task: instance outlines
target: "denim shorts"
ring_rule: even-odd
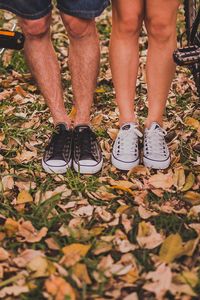
[[[52,2],[55,1],[47,0],[0,0],[0,9],[8,10],[17,15],[23,18],[30,19],[38,19],[43,17],[51,11],[53,7]],[[100,15],[106,7],[110,4],[109,0],[57,0],[57,8],[61,11],[67,14],[77,17],[85,19],[92,19]]]

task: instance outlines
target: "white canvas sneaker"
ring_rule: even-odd
[[[148,130],[146,127],[144,134],[144,151],[143,162],[145,166],[150,168],[157,169],[165,169],[169,167],[170,163],[170,155],[168,147],[165,140],[166,131],[161,128],[160,125],[155,122],[153,122]]]
[[[121,170],[125,170],[125,171],[129,170],[135,166],[138,165],[140,160],[139,155],[139,146],[138,148],[139,141],[139,137],[142,137],[142,133],[139,131],[138,126],[136,123],[125,123],[120,129],[120,130],[114,143],[112,152],[111,161],[113,165],[117,168]]]

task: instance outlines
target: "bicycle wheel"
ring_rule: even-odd
[[[188,45],[193,45],[195,44],[200,47],[200,0],[184,0],[185,19],[186,27],[186,32]],[[190,68],[193,75],[194,79],[199,95],[200,95],[200,63],[196,64]]]

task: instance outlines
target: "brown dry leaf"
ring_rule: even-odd
[[[36,149],[33,151],[31,151],[23,150],[21,154],[19,152],[15,158],[15,161],[19,163],[26,162],[30,162],[33,158],[37,157],[37,153]]]
[[[101,241],[97,241],[95,248],[92,252],[95,254],[93,255],[97,255],[108,252],[112,249],[112,244],[107,242]]]
[[[109,128],[107,131],[108,134],[112,140],[115,140],[117,136],[119,130],[117,129]]]
[[[73,106],[70,113],[69,113],[68,117],[72,120],[74,120],[76,115],[77,111],[75,107],[76,106]]]
[[[192,127],[197,130],[198,129],[200,125],[199,121],[191,117],[187,117],[185,120],[185,124],[188,126]]]
[[[167,237],[163,243],[160,250],[159,255],[160,259],[165,262],[168,263],[172,262],[178,257],[182,255],[183,251],[183,244],[181,236],[177,233],[176,234],[172,234]]]
[[[169,189],[173,186],[174,182],[173,175],[171,173],[165,174],[159,173],[150,177],[148,182],[149,182],[150,185],[155,188],[168,189]]]
[[[20,236],[20,241],[23,242],[25,241],[29,243],[34,243],[39,242],[42,238],[46,236],[48,229],[45,227],[38,231],[35,229],[30,221],[26,221],[22,220],[19,223],[18,232],[18,236]],[[22,240],[21,238],[22,236]]]
[[[117,181],[111,178],[109,181],[109,183],[113,186],[117,186],[120,190],[120,188],[124,189],[123,188],[127,189],[131,189],[134,185],[134,183],[126,180],[119,180]]]
[[[8,250],[7,252],[4,248],[0,247],[0,262],[3,261],[7,260],[9,257],[9,255]]]
[[[150,172],[148,168],[142,165],[137,165],[139,166],[136,166],[133,168],[128,172],[127,176],[130,177],[130,175],[134,174],[135,175],[141,175],[143,176],[150,175]]]
[[[88,273],[87,268],[85,264],[77,263],[73,268],[73,273],[77,276],[79,280],[87,284],[91,284],[92,283]]]
[[[24,190],[25,191],[22,191],[18,194],[16,203],[19,204],[23,204],[33,202],[33,198],[30,194],[30,193]]]
[[[37,256],[32,259],[27,265],[27,269],[34,273],[31,274],[32,279],[33,278],[36,278],[45,277],[50,275],[49,269],[49,265],[47,260],[43,255],[41,256]]]
[[[68,298],[71,300],[76,300],[76,297],[74,289],[73,289],[69,283],[65,281],[62,277],[57,277],[53,276],[51,277],[45,281],[45,287],[48,293],[56,298],[53,299],[58,300],[64,300]]]
[[[29,291],[29,290],[28,286],[23,286],[13,285],[11,286],[5,287],[0,290],[0,298],[3,299],[9,299],[5,296],[14,296],[16,297],[24,293],[28,293]],[[10,297],[9,298],[10,300]]]
[[[47,238],[49,239],[45,239],[45,243],[46,243],[49,249],[54,250],[59,250],[60,248],[60,247],[57,243],[53,238]]]
[[[93,118],[91,122],[94,127],[98,128],[102,122],[103,118],[103,115],[101,114],[96,115],[94,118]]]
[[[169,291],[172,283],[172,273],[170,267],[169,267],[164,264],[162,264],[158,266],[158,268],[153,272],[149,272],[145,278],[154,281],[151,283],[145,283],[143,287],[144,289],[153,293],[156,295],[156,299],[158,300],[162,300],[167,291]]]
[[[3,177],[2,176],[2,181],[3,189],[4,191],[11,190],[13,189],[14,185],[14,181],[12,176],[8,175],[7,175]]]
[[[151,211],[145,208],[144,206],[140,205],[138,209],[138,212],[141,218],[145,220],[145,219],[149,219],[150,217],[158,215],[158,213],[154,211]]]
[[[92,194],[94,195],[99,199],[105,201],[109,201],[115,199],[117,196],[107,191],[107,188],[105,186],[101,186],[95,193]]]
[[[140,246],[140,247],[148,249],[153,249],[160,245],[163,241],[164,239],[163,235],[162,235],[157,232],[155,228],[150,222],[146,222],[142,221],[139,225],[137,238],[136,238],[138,243]]]
[[[183,197],[184,200],[192,205],[199,205],[200,203],[200,193],[195,192],[191,191],[189,191],[185,193]]]
[[[42,251],[30,249],[27,249],[23,251],[20,255],[13,259],[13,261],[18,267],[22,268],[26,267],[28,263],[35,259],[35,258],[39,256],[41,257],[45,255],[42,252]]]
[[[16,92],[20,95],[24,97],[26,97],[27,93],[22,87],[18,85],[18,86],[15,87]]]

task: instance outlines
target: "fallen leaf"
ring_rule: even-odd
[[[35,229],[30,221],[25,221],[21,220],[19,223],[18,231],[17,235],[20,237],[21,243],[23,240],[23,242],[25,241],[29,243],[34,243],[39,242],[42,238],[46,236],[48,229],[45,227],[38,231]]]
[[[87,268],[85,264],[77,263],[73,268],[73,273],[77,276],[79,280],[85,283],[90,285],[92,283],[88,273]]]
[[[30,194],[30,193],[24,190],[25,191],[21,191],[18,195],[17,198],[17,202],[15,203],[19,204],[23,204],[33,202],[33,198]]]
[[[0,247],[0,261],[4,261],[8,259],[9,257],[9,255],[8,250],[7,252],[4,248]]]
[[[197,130],[198,129],[200,125],[199,121],[191,117],[187,117],[185,120],[185,124],[188,126],[192,127]]]
[[[163,235],[158,233],[155,228],[150,222],[146,222],[142,221],[143,222],[139,223],[138,229],[138,233],[136,238],[138,243],[140,247],[148,249],[153,249],[157,247],[162,243],[164,239]]]
[[[51,277],[45,281],[45,288],[47,292],[51,295],[55,297],[54,299],[57,300],[64,300],[69,298],[71,300],[76,300],[76,297],[74,289],[71,287],[72,286],[61,277],[51,276],[53,277]]]
[[[172,262],[178,257],[182,254],[183,250],[183,244],[181,236],[177,233],[176,234],[172,234],[167,237],[163,243],[160,250],[159,255],[160,259],[165,262],[168,263]]]
[[[193,173],[191,172],[190,172],[186,179],[185,183],[182,189],[180,190],[183,192],[185,192],[191,189],[195,182],[195,177]]]
[[[183,198],[184,200],[192,205],[199,205],[200,203],[200,193],[195,192],[191,191],[186,192],[183,196]]]
[[[170,174],[166,174],[158,173],[160,174],[156,174],[150,177],[149,181],[148,181],[150,185],[154,187],[160,189],[158,188],[164,189],[168,189],[172,187],[174,182],[173,175],[169,173]]]

